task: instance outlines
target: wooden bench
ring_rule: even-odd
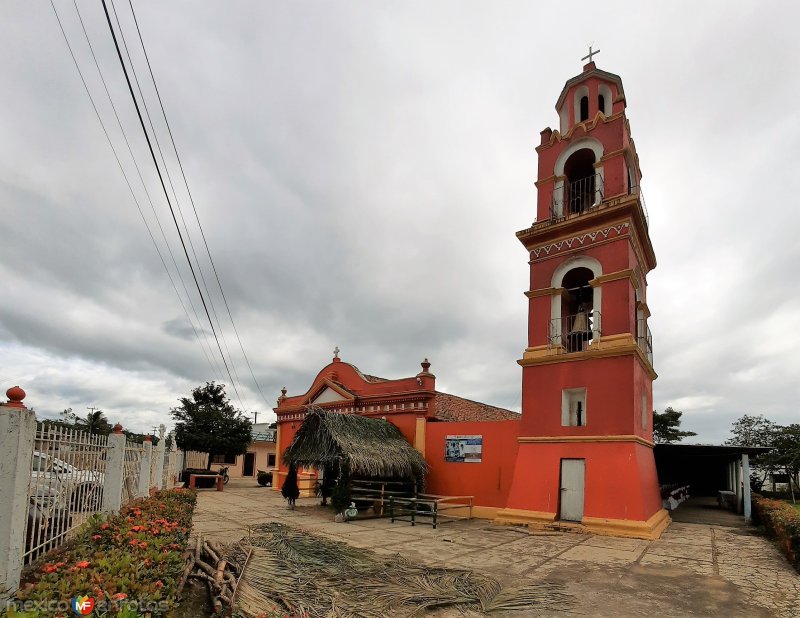
[[[224,484],[224,480],[223,476],[216,474],[199,474],[191,473],[189,476],[189,489],[196,489],[196,478],[216,478],[216,491],[223,491]]]

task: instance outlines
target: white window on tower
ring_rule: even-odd
[[[586,388],[574,388],[572,389],[566,389],[562,390],[562,426],[583,426],[587,425]]]

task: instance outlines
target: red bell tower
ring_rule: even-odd
[[[641,173],[625,110],[626,101],[620,76],[600,70],[590,61],[580,74],[567,81],[556,104],[560,122],[559,130],[544,129],[538,148],[537,219],[531,227],[516,234],[530,255],[528,346],[519,362],[523,368],[520,446],[507,508],[497,513],[499,520],[545,526],[560,525],[599,533],[646,538],[657,537],[671,521],[661,504],[652,443],[652,381],[657,377],[653,367],[651,338],[647,325],[646,276],[657,265],[648,232],[648,219],[640,187]]]

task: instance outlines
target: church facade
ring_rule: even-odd
[[[567,81],[556,103],[560,128],[543,130],[538,148],[537,211],[534,225],[516,234],[530,258],[528,343],[522,355],[522,414],[437,392],[427,359],[415,376],[394,381],[368,376],[338,358],[320,371],[306,394],[289,397],[284,390],[275,409],[278,419],[278,453],[289,444],[310,404],[348,414],[360,414],[388,419],[425,457],[430,467],[428,489],[431,493],[475,496],[476,514],[501,522],[578,529],[599,533],[644,538],[656,538],[671,521],[661,502],[652,441],[652,383],[655,378],[646,291],[648,274],[656,265],[641,188],[641,171],[625,110],[626,100],[620,77],[597,68],[591,59],[580,74]],[[316,482],[314,470],[300,474],[301,489],[309,496]]]

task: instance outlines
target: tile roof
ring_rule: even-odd
[[[370,375],[366,374],[362,374],[366,381],[370,383],[374,383],[385,382],[389,381],[388,379]]]
[[[519,419],[521,415],[512,411],[437,391],[434,398],[435,419],[442,421],[480,421],[513,420]]]

